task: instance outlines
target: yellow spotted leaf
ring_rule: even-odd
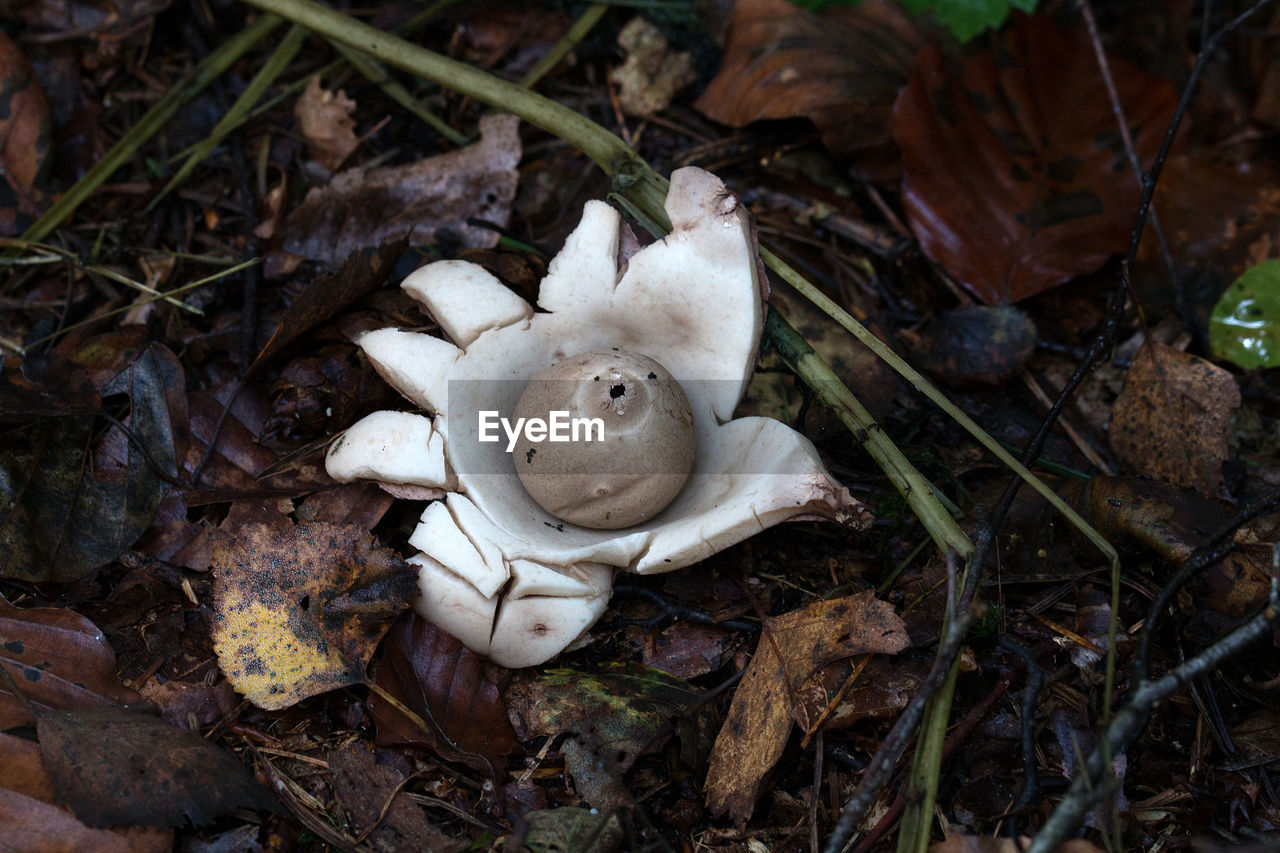
[[[285,708],[305,698],[343,686],[364,682],[367,664],[394,617],[408,606],[416,587],[416,572],[394,553],[377,545],[369,532],[358,526],[319,523],[294,525],[282,517],[275,523],[241,523],[223,537],[214,554],[215,646],[221,668],[235,689],[266,710]]]

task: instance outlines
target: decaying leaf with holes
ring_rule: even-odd
[[[363,682],[369,660],[394,617],[410,603],[418,574],[404,560],[377,545],[372,536],[357,526],[322,523],[293,525],[282,517],[274,524],[255,522],[239,526],[215,550],[215,647],[221,668],[235,688],[260,707],[271,710],[287,707],[305,698],[346,685]]]

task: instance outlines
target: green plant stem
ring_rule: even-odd
[[[21,235],[25,240],[40,241],[49,234],[136,152],[139,147],[169,121],[180,107],[208,86],[249,50],[282,23],[281,18],[274,15],[263,15],[204,59],[191,74],[167,93],[78,181]]]
[[[594,3],[576,20],[569,30],[522,78],[519,83],[522,88],[533,89],[541,78],[551,71],[591,30],[603,17],[610,7],[605,3]]]
[[[294,25],[207,137],[194,146],[181,166],[158,195],[146,206],[145,211],[151,211],[156,204],[184,181],[190,174],[222,141],[226,136],[239,126],[269,88],[292,61],[308,35],[307,29]]]
[[[330,40],[330,44],[340,53],[345,60],[370,81],[377,85],[391,98],[458,148],[469,143],[467,136],[452,128],[449,124],[438,117],[422,104],[403,86],[388,75],[384,66],[368,56],[340,42]]]
[[[946,680],[926,706],[908,779],[907,805],[903,811],[897,841],[897,853],[926,853],[930,840],[930,829],[937,797],[941,765],[952,703],[960,662],[959,656],[952,663]],[[939,656],[944,652],[940,647]]]
[[[966,557],[974,551],[971,541],[932,493],[932,484],[914,468],[865,408],[821,359],[814,350],[777,310],[770,310],[765,323],[766,340],[788,366],[801,377],[835,413],[878,464],[928,531],[942,553],[950,549]]]

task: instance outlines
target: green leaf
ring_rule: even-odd
[[[965,42],[987,30],[1001,27],[1013,8],[1029,14],[1034,12],[1039,0],[900,0],[902,6],[910,13],[917,16],[931,13],[938,24],[946,28],[961,42]],[[795,5],[813,11],[832,4],[832,0],[791,0]],[[853,5],[860,0],[835,0],[842,5]]]
[[[1209,328],[1211,350],[1216,357],[1226,359],[1245,369],[1280,367],[1280,259],[1269,259],[1249,268],[1224,292],[1212,311]]]

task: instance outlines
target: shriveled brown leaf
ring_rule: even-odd
[[[495,779],[501,777],[507,756],[518,749],[518,741],[510,722],[499,686],[490,676],[486,663],[451,635],[411,612],[397,621],[388,634],[383,655],[376,667],[375,682],[416,714],[431,728],[426,732],[375,693],[369,699],[372,715],[378,724],[377,741],[380,745],[411,743],[428,745],[445,760],[461,762]]]
[[[0,32],[0,164],[3,168],[5,180],[0,180],[0,235],[14,236],[24,231],[40,212],[39,204],[43,195],[43,185],[53,147],[49,104],[26,56],[5,33]]]
[[[660,29],[640,16],[636,16],[622,28],[617,40],[626,56],[625,63],[609,73],[610,81],[618,87],[618,101],[624,112],[630,115],[647,117],[666,109],[677,91],[692,82],[696,77],[690,54],[672,50]]]
[[[697,108],[716,121],[739,128],[755,120],[807,117],[816,124],[828,149],[838,156],[848,156],[865,149],[890,145],[888,117],[898,90],[907,83],[916,53],[924,45],[923,37],[898,4],[884,0],[868,0],[853,6],[831,6],[817,15],[782,0],[741,0],[734,4],[725,56],[719,71],[697,102]]]
[[[1144,345],[1134,357],[1126,375],[1125,386],[1113,409],[1109,432],[1112,449],[1125,464],[1160,481],[1193,488],[1202,495],[1215,496],[1222,492],[1222,463],[1228,458],[1232,412],[1241,405],[1240,392],[1232,373],[1200,358],[1154,342]]]
[[[351,684],[364,682],[367,664],[393,618],[407,607],[416,589],[416,572],[390,550],[378,546],[365,528],[321,523],[293,525],[283,518],[278,524],[254,522],[224,526],[225,540],[217,546],[214,556],[215,649],[221,668],[235,688],[260,707],[271,710],[287,707],[306,697]]]
[[[903,202],[923,252],[987,304],[1012,303],[1094,270],[1127,245],[1138,195],[1137,184],[1123,152],[1106,91],[1084,27],[1062,31],[1049,16],[1020,17],[994,47],[966,58],[957,72],[949,70],[937,46],[922,51],[910,81],[894,108],[893,131],[904,160]],[[1156,151],[1178,98],[1172,84],[1121,60],[1111,60],[1112,71],[1138,155],[1145,163]]]
[[[404,165],[368,170],[352,168],[336,176],[328,186],[313,188],[284,222],[283,245],[286,251],[334,264],[355,250],[411,237],[416,244],[447,236],[466,247],[493,247],[501,236],[494,230],[467,224],[472,217],[503,226],[508,223],[518,177],[516,169],[521,153],[517,117],[509,115],[491,115],[480,120],[481,139],[468,147]]]
[[[88,826],[179,826],[188,820],[200,826],[238,807],[274,809],[274,799],[236,758],[193,733],[174,727],[150,715],[117,707],[43,712],[36,724],[41,748],[56,795]]]
[[[417,850],[435,853],[451,853],[469,845],[467,841],[452,838],[431,824],[423,810],[399,790],[405,778],[392,767],[377,764],[372,752],[359,743],[352,743],[342,749],[329,754],[328,763],[336,797],[356,831],[363,832],[373,827],[366,840],[371,849],[377,851]]]
[[[357,146],[358,141],[354,131],[355,122],[351,115],[357,104],[347,97],[343,89],[336,92],[322,88],[319,74],[311,78],[307,88],[295,104],[294,114],[299,126],[299,131],[307,146],[309,154],[328,171],[336,171]]]
[[[117,681],[115,655],[97,626],[84,617],[69,610],[42,608],[21,609],[0,598],[0,662],[35,709],[69,709],[88,706],[137,702],[142,697]],[[34,722],[24,705],[13,693],[7,681],[0,679],[0,730]]]
[[[790,732],[798,688],[825,666],[855,655],[875,653],[896,654],[909,645],[905,626],[889,604],[879,601],[869,592],[840,599],[820,601],[783,616],[767,620],[757,651],[736,691],[725,723],[711,752],[706,788],[707,806],[714,814],[726,814],[740,824],[750,816],[762,781],[781,755]]]

